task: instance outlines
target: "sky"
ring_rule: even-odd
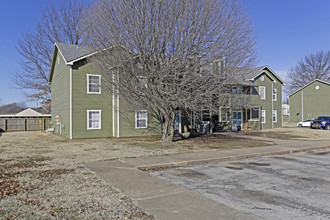
[[[253,25],[257,42],[258,61],[257,66],[267,65],[281,77],[285,80],[287,71],[306,55],[321,50],[330,50],[330,0],[241,0],[245,7]],[[38,102],[28,102],[24,91],[15,88],[11,80],[13,73],[19,69],[19,55],[16,49],[19,40],[23,33],[34,29],[40,18],[40,11],[46,7],[50,1],[57,5],[60,1],[58,0],[0,0],[0,25],[1,29],[0,34],[0,105],[16,102],[21,103],[25,103],[29,106],[36,107]],[[89,3],[93,0],[83,0]]]

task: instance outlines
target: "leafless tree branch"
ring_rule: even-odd
[[[78,0],[68,0],[70,1],[65,1],[58,7],[52,4],[49,5],[46,9],[41,12],[41,19],[34,30],[24,33],[18,44],[17,49],[20,55],[20,68],[13,74],[12,79],[16,87],[28,91],[28,97],[34,99],[36,98],[43,101],[44,107],[48,110],[50,110],[50,85],[48,84],[48,80],[54,44],[56,42],[61,42],[75,44],[84,44],[81,32],[82,32],[81,25],[82,16],[84,16],[85,7],[82,1]]]
[[[233,0],[168,0],[164,1],[156,0],[135,0],[131,1],[117,0],[97,0],[89,10],[84,23],[84,29],[88,29],[86,40],[91,45],[104,51],[91,59],[94,65],[107,81],[107,86],[111,92],[119,91],[121,99],[129,103],[130,109],[148,109],[148,114],[158,119],[163,126],[163,141],[172,141],[173,135],[174,111],[179,108],[187,115],[193,112],[200,112],[205,109],[218,111],[219,99],[228,98],[229,82],[238,77],[242,78],[243,68],[248,68],[254,64],[255,56],[255,43],[252,29],[248,18],[239,1]],[[146,80],[141,83],[141,78]],[[223,61],[226,65],[220,65]]]
[[[297,63],[297,65],[293,67],[289,70],[287,74],[288,78],[286,89],[288,93],[291,93],[316,79],[324,80],[329,81],[330,79],[330,51],[320,51],[307,55]]]

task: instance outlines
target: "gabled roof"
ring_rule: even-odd
[[[87,55],[89,55],[96,51],[91,48],[91,47],[81,45],[77,45],[62,43],[55,43],[55,46],[57,46],[59,50],[67,64],[80,58],[81,59]]]
[[[267,75],[274,81],[277,81],[269,74],[268,74],[266,70],[273,74],[272,75],[276,77],[276,79],[284,85],[285,85],[285,82],[271,69],[266,65],[264,66],[262,66],[250,69],[246,72],[245,76],[246,80],[250,80],[251,81],[256,79],[256,78],[262,74],[266,74]]]
[[[289,97],[293,95],[303,89],[315,82],[317,81],[325,84],[330,86],[330,81],[328,81],[324,80],[316,79],[311,82],[307,84],[299,89],[298,89],[289,95]]]
[[[40,108],[28,108],[16,113],[14,113],[0,114],[0,117],[32,117],[43,116],[48,117],[52,115],[50,114],[44,114]]]
[[[87,46],[70,44],[62,43],[55,43],[54,45],[54,49],[52,61],[50,70],[49,81],[51,84],[52,80],[55,63],[58,51],[62,56],[67,66],[68,65],[72,65],[76,62],[80,60],[84,59],[97,53],[97,51],[96,50],[92,48]]]

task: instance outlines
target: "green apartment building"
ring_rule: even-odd
[[[282,88],[285,83],[278,75],[267,66],[256,67],[245,71],[245,73],[237,78],[236,82],[232,83],[232,89],[230,98],[235,99],[235,95],[240,96],[245,95],[249,96],[248,102],[241,106],[231,105],[229,100],[229,105],[227,106],[220,107],[219,114],[219,121],[231,124],[240,125],[242,129],[251,129],[255,130],[275,128],[282,127]]]
[[[322,80],[316,79],[311,82],[305,86],[301,88],[289,95],[290,117],[290,122],[295,123],[306,120],[310,119],[314,119],[320,116],[330,116],[330,82]]]
[[[120,110],[125,109],[125,105],[122,99],[102,86],[102,75],[96,72],[88,61],[89,57],[93,56],[96,53],[87,47],[61,43],[55,43],[49,81],[51,83],[52,103],[52,124],[55,129],[55,133],[65,136],[70,139],[83,138],[122,137],[148,135],[161,135],[161,125],[153,118],[149,115],[147,109],[137,109],[133,112],[125,114]],[[282,116],[281,112],[282,100],[282,87],[284,83],[269,67],[264,66],[248,70],[244,76],[238,77],[236,81],[232,84],[230,92],[236,95],[240,95],[244,90],[249,92],[243,95],[250,96],[249,103],[243,107],[239,107],[228,104],[220,107],[218,115],[214,115],[205,121],[197,121],[193,118],[186,118],[182,116],[180,109],[176,113],[174,127],[177,132],[182,133],[190,130],[196,128],[201,131],[200,127],[195,124],[209,124],[208,131],[212,130],[213,123],[212,119],[216,118],[216,121],[223,123],[239,125],[244,129],[264,129],[282,127]]]

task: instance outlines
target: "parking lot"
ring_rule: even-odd
[[[330,148],[327,149],[281,155],[266,156],[234,161],[230,161],[205,165],[165,170],[154,172],[151,174],[184,187],[190,190],[198,192],[205,196],[259,219],[330,219]]]

